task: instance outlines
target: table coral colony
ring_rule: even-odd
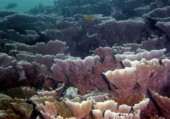
[[[74,0],[54,0],[54,5],[50,6],[45,6],[40,4],[26,13],[22,12],[1,10],[0,13],[0,119],[170,119],[170,39],[170,11],[170,2],[167,0],[152,0],[148,1],[144,0],[82,0],[78,1]]]

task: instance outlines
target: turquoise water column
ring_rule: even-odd
[[[0,0],[0,4],[1,2],[0,6],[0,10],[5,10],[5,7],[10,3],[16,3],[19,5],[13,9],[11,9],[11,10],[23,12],[28,12],[29,10],[30,9],[39,4],[40,3],[45,6],[53,5],[53,1],[55,0]]]

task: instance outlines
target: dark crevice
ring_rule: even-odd
[[[111,87],[110,83],[104,75],[102,73],[102,78],[106,84],[108,88],[109,91],[111,91]]]
[[[163,116],[159,107],[159,106],[154,99],[153,95],[151,94],[151,90],[149,88],[147,92],[149,96],[151,101],[152,101],[154,105],[157,110],[159,116],[162,117],[163,117]]]

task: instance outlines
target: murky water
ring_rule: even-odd
[[[10,3],[17,3],[18,4],[17,7],[16,7],[10,10],[12,10],[24,12],[30,11],[28,10],[39,4],[40,3],[45,6],[52,5],[54,0],[0,0],[0,10],[5,10],[5,7]]]

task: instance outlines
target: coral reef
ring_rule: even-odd
[[[5,108],[1,107],[3,118],[7,115],[19,118],[19,116],[23,115],[27,118],[65,118],[74,118],[78,119],[85,118],[94,118],[98,119],[107,118],[141,118],[145,117],[156,118],[156,117],[161,118],[163,113],[163,117],[168,117],[167,111],[163,107],[161,114],[158,113],[157,108],[157,102],[161,109],[164,102],[159,101],[162,99],[157,98],[153,92],[147,90],[153,90],[163,95],[168,96],[168,92],[165,91],[169,84],[170,61],[165,54],[165,50],[156,50],[148,51],[140,49],[134,49],[139,52],[135,54],[129,50],[124,52],[122,45],[122,52],[125,54],[115,54],[115,47],[111,48],[107,47],[99,48],[94,51],[95,55],[87,57],[84,59],[73,57],[69,57],[66,59],[61,59],[53,58],[54,62],[50,69],[47,69],[52,73],[47,73],[46,65],[21,60],[20,62],[17,57],[5,55],[1,58],[8,58],[6,65],[0,67],[6,67],[10,66],[17,74],[16,80],[20,83],[16,85],[10,85],[9,82],[1,88],[3,89],[2,99],[0,104],[4,106],[4,101],[10,105]],[[35,113],[34,111],[28,112],[25,109],[21,104],[30,106],[26,106],[40,113]],[[17,86],[22,86],[23,88],[13,89]],[[23,98],[26,98],[30,103],[24,101]],[[11,106],[12,108],[10,112],[7,111]],[[152,114],[147,112],[152,109]],[[17,101],[13,105],[13,100]],[[131,57],[127,57],[126,55],[131,55]],[[122,55],[124,58],[119,59]],[[34,104],[36,108],[32,108]],[[131,46],[128,43],[126,46]],[[130,44],[133,46],[136,44]],[[15,64],[11,63],[15,61]],[[61,85],[58,83],[64,83]],[[8,88],[8,91],[4,90]],[[18,95],[17,92],[21,92]],[[136,95],[142,95],[137,97]],[[18,115],[18,111],[21,115]],[[18,97],[19,99],[13,98]],[[64,108],[59,108],[61,106]],[[33,87],[35,88],[28,88]],[[37,90],[42,89],[44,90]]]
[[[44,6],[40,4],[34,8],[30,9],[29,13],[24,13],[13,11],[0,11],[0,118],[3,119],[57,119],[169,119],[170,93],[170,23],[170,2],[167,0],[108,0],[54,0],[53,6]]]

